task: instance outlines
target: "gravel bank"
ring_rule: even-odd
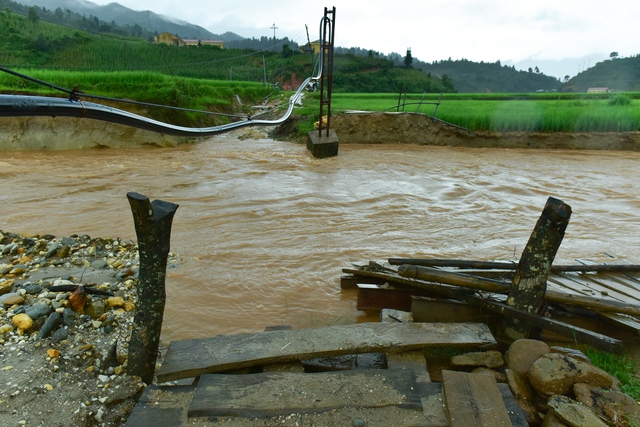
[[[94,239],[85,235],[56,238],[52,235],[21,235],[0,230],[0,426],[111,426],[122,425],[145,386],[139,378],[125,374],[127,348],[136,300],[135,291],[137,283],[138,254],[135,242],[116,239]]]

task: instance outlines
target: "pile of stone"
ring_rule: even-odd
[[[0,231],[0,344],[28,340],[40,340],[48,338],[57,343],[68,339],[70,333],[85,330],[108,334],[118,330],[128,330],[135,305],[135,286],[138,261],[137,248],[132,241],[122,242],[116,239],[92,239],[88,236],[74,236],[57,239],[53,235],[35,236],[25,236]]]
[[[134,242],[117,239],[95,239],[85,235],[57,238],[52,235],[21,235],[0,230],[0,394],[6,397],[0,399],[0,425],[13,425],[17,422],[38,425],[45,416],[56,416],[60,422],[76,425],[119,425],[135,402],[144,385],[139,378],[126,375],[127,349],[135,308],[138,265],[138,250]]]
[[[453,356],[449,362],[458,369],[471,369],[475,372],[487,373],[495,376],[498,382],[508,383],[509,387],[531,426],[541,425],[545,427],[584,426],[596,427],[640,425],[640,405],[632,398],[620,390],[618,380],[593,364],[585,354],[577,350],[561,347],[550,347],[542,341],[527,339],[521,339],[512,343],[504,356],[498,351],[476,352]]]

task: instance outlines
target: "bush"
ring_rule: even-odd
[[[622,94],[616,94],[608,100],[608,105],[611,106],[627,106],[631,104],[632,100],[629,96]]]

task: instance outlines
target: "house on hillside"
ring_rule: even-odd
[[[196,46],[207,45],[216,46],[222,49],[224,48],[224,42],[220,40],[210,40],[188,39],[183,39],[176,35],[166,32],[164,32],[154,37],[154,42],[157,44],[161,43],[166,44],[172,46]]]
[[[592,87],[587,89],[587,93],[606,93],[611,92],[610,88],[606,87]]]
[[[320,53],[320,40],[317,40],[306,44],[302,46],[300,46],[300,51],[303,53],[307,53],[312,51],[315,55]]]
[[[202,46],[206,45],[219,47],[219,48],[223,49],[224,47],[224,41],[220,40],[209,40],[189,39],[183,39],[185,45],[188,46]]]
[[[154,42],[157,44],[163,43],[172,46],[184,46],[185,44],[181,38],[176,35],[166,32],[161,33],[161,34],[154,36]]]

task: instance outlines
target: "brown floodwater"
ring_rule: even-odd
[[[179,264],[167,272],[167,301],[163,331],[163,341],[262,330],[267,325],[288,324],[296,328],[356,322],[368,317],[356,309],[356,293],[340,290],[341,269],[354,262],[383,261],[391,257],[448,257],[482,259],[515,259],[520,255],[549,195],[571,204],[574,211],[557,259],[561,262],[614,255],[636,261],[640,238],[640,195],[638,189],[640,152],[483,149],[396,145],[341,145],[337,158],[313,159],[304,145],[268,140],[238,140],[229,135],[175,148],[101,149],[58,151],[1,152],[0,229],[22,233],[50,233],[60,237],[72,234],[136,239],[126,193],[132,191],[180,205],[173,222],[171,249],[178,254]]]

